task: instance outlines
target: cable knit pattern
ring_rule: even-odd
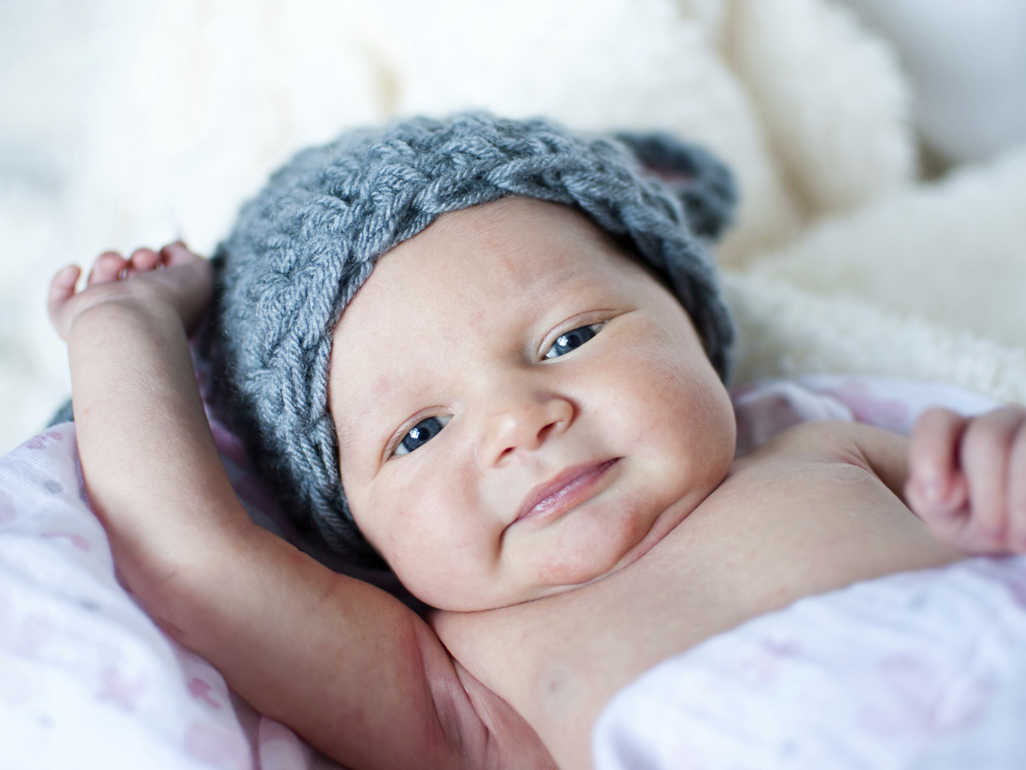
[[[202,346],[213,370],[214,398],[224,419],[240,434],[286,510],[300,525],[313,521],[329,546],[360,562],[381,563],[357,530],[347,507],[339,473],[334,425],[326,403],[333,327],[382,254],[424,229],[440,214],[515,194],[578,207],[602,228],[627,243],[668,282],[693,319],[712,363],[726,379],[734,331],[701,236],[716,236],[728,219],[735,196],[729,172],[708,154],[665,135],[624,135],[673,187],[646,173],[622,142],[602,136],[578,136],[547,120],[514,121],[472,112],[443,120],[416,118],[374,129],[350,131],[331,144],[303,151],[271,178],[269,184],[242,209],[235,228],[214,257],[218,282],[215,309]]]

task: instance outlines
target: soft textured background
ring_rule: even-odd
[[[804,372],[849,371],[941,380],[1004,399],[1026,399],[1026,148],[1026,43],[1026,5],[1019,0],[849,0],[845,6],[823,0],[464,0],[348,2],[344,0],[156,0],[10,0],[0,3],[0,454],[35,432],[70,390],[62,345],[44,318],[45,289],[51,273],[70,260],[85,264],[106,247],[126,250],[183,236],[197,251],[209,253],[241,202],[274,167],[303,145],[329,139],[343,127],[413,112],[443,113],[472,105],[516,116],[548,114],[580,128],[655,127],[703,141],[733,164],[744,194],[738,225],[718,251],[743,334],[738,379]]]

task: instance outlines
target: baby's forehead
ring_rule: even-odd
[[[369,329],[402,329],[404,320],[460,321],[463,308],[480,303],[499,311],[503,305],[488,305],[500,299],[545,303],[550,295],[604,283],[616,283],[626,274],[637,276],[643,274],[639,261],[583,213],[567,206],[528,198],[512,197],[444,214],[424,230],[378,258],[375,268],[342,315],[339,328],[368,325]]]
[[[445,213],[422,232],[389,252],[445,249],[449,254],[458,253],[463,257],[459,269],[478,268],[499,278],[515,280],[524,275],[556,275],[567,270],[568,258],[599,254],[620,256],[633,260],[636,255],[595,222],[592,218],[576,207],[520,196],[511,196],[464,209]],[[576,266],[587,269],[594,266],[585,259]]]

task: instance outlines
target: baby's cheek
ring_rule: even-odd
[[[477,579],[477,561],[482,550],[481,535],[470,512],[471,502],[453,494],[450,484],[411,481],[400,487],[387,537],[390,545],[389,563],[410,589],[424,600],[429,592],[437,606],[448,606],[461,586],[470,587]]]
[[[538,576],[541,583],[548,586],[555,586],[568,585],[578,581],[573,580],[578,568],[575,562],[565,558],[556,557],[538,567]]]

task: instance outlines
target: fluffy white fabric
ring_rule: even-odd
[[[99,0],[89,5],[55,0],[44,3],[6,3],[0,11],[0,398],[0,454],[35,432],[69,390],[63,347],[48,326],[43,308],[49,275],[69,260],[87,264],[103,249],[154,245],[182,235],[200,252],[210,252],[241,200],[293,151],[350,125],[413,112],[444,112],[473,104],[513,115],[547,113],[579,128],[659,127],[705,142],[734,165],[744,195],[738,224],[720,248],[721,263],[737,272],[728,280],[745,336],[739,377],[841,370],[940,379],[1001,398],[1024,399],[1023,312],[1026,282],[1022,211],[1026,185],[1023,155],[1011,154],[940,184],[916,183],[909,85],[888,45],[862,28],[855,17],[824,0],[510,0],[500,2],[387,0],[232,3],[228,0]]]
[[[933,152],[953,161],[984,160],[1015,143],[1026,142],[1026,10],[1021,0],[981,0],[969,3],[959,0],[842,0],[895,43],[915,88],[914,119]]]

